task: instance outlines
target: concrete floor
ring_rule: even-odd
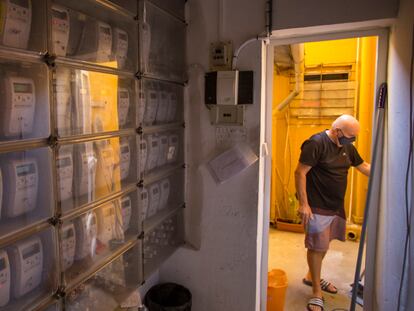
[[[285,311],[299,311],[306,310],[306,304],[312,293],[311,287],[307,286],[302,283],[302,279],[307,272],[306,251],[304,247],[304,235],[299,233],[294,233],[281,231],[271,228],[269,239],[269,270],[276,268],[284,270],[286,272],[288,280],[288,285],[285,304]],[[325,257],[322,269],[322,277],[334,284],[338,289],[338,294],[334,295],[324,292],[325,304],[325,311],[342,310],[349,310],[349,305],[350,299],[348,295],[350,289],[350,285],[353,281],[358,248],[358,243],[349,241],[345,242],[335,240],[330,243],[330,249]],[[363,310],[358,305],[357,310]]]

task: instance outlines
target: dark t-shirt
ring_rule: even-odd
[[[352,143],[339,147],[329,138],[325,131],[314,135],[304,142],[301,147],[302,150],[299,161],[304,164],[312,167],[306,177],[306,186],[308,202],[312,209],[326,211],[326,214],[338,214],[344,217],[344,200],[347,184],[347,176],[350,166],[357,166],[363,163],[363,160]]]

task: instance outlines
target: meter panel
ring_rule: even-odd
[[[66,295],[65,300],[65,310],[70,311],[93,310],[111,311],[117,309],[121,302],[130,296],[136,289],[138,284],[142,284],[142,256],[141,243],[137,242],[134,246],[125,253],[121,255],[100,270],[87,281],[77,286]]]
[[[97,208],[81,215],[71,220],[64,221],[60,230],[60,267],[65,276],[65,281],[70,284],[88,275],[110,258],[114,253],[131,241],[135,240],[138,234],[139,222],[136,201],[136,199],[130,195],[103,204]],[[128,197],[131,199],[130,216],[128,227],[126,227],[126,221],[123,212],[123,200]]]
[[[140,71],[146,74],[172,81],[184,82],[186,78],[185,75],[185,55],[184,51],[186,31],[184,23],[174,18],[170,15],[147,1],[140,2],[140,23],[139,27],[140,37]]]
[[[54,94],[56,126],[57,132],[60,137],[95,133],[97,134],[110,131],[115,131],[128,128],[135,128],[136,85],[134,80],[120,77],[116,75],[109,74],[71,68],[63,66],[58,66],[53,73],[53,88]]]
[[[137,26],[132,16],[128,17],[118,12],[93,1],[58,0],[52,6],[52,31],[51,50],[59,57],[71,58],[113,68],[135,72],[137,63],[136,58],[137,52]]]
[[[0,310],[14,311],[15,310],[28,310],[37,304],[43,299],[53,294],[57,287],[55,248],[55,240],[53,227],[21,239],[0,249],[0,267],[1,271],[0,276],[2,285],[0,289]]]
[[[138,124],[146,126],[183,122],[183,87],[173,83],[169,83],[157,80],[147,79],[142,79],[140,90],[138,94],[138,106],[137,110],[138,120]]]
[[[45,220],[53,216],[53,181],[51,168],[52,158],[52,152],[48,147],[18,152],[13,152],[0,154],[0,209],[1,213],[0,222],[0,236],[10,235],[31,225],[42,220]]]
[[[148,278],[154,271],[158,269],[163,262],[180,246],[184,243],[183,218],[182,210],[178,210],[177,212],[163,221],[153,229],[148,232],[145,232],[143,246],[143,254],[144,278]]]
[[[19,62],[6,58],[0,58],[0,93],[2,100],[0,103],[0,142],[5,141],[13,141],[48,137],[50,134],[49,97],[48,72],[47,68],[44,64],[27,61]]]
[[[126,186],[136,183],[136,162],[133,157],[136,154],[135,137],[128,137],[104,139],[70,145],[64,145],[60,147],[57,152],[56,173],[57,171],[57,195],[59,204],[63,214],[65,214],[82,205],[88,204],[113,193],[121,191]]]
[[[6,0],[0,0],[1,12],[0,45],[23,50],[37,51],[42,52],[46,50],[46,25],[44,22],[46,19],[46,1],[38,0],[24,0],[20,1]]]

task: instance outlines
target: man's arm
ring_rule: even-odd
[[[310,218],[313,218],[312,212],[307,200],[306,183],[306,176],[309,171],[312,167],[299,162],[297,167],[295,171],[295,184],[298,197],[299,201],[299,207],[298,212],[302,218],[302,223],[306,226]]]
[[[370,175],[370,169],[371,165],[369,163],[365,162],[363,162],[363,163],[357,166],[356,165],[357,170],[361,172],[363,174],[369,177]]]

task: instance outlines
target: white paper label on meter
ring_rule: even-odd
[[[83,259],[87,257],[91,257],[95,256],[96,248],[96,240],[98,228],[96,215],[93,211],[75,220],[76,238],[76,248],[75,259],[79,260]]]
[[[90,85],[89,72],[82,70],[75,70],[75,89],[73,93],[75,94],[74,103],[75,101],[75,116],[76,128],[80,134],[90,134],[92,131],[92,111],[90,89]]]
[[[158,138],[156,135],[148,135],[147,141],[148,141],[147,170],[148,171],[152,170],[152,169],[156,168],[158,160],[160,148],[159,136]]]
[[[168,150],[167,159],[168,163],[171,163],[176,162],[178,157],[179,141],[178,135],[173,134],[175,135],[169,135],[169,146]]]
[[[4,85],[6,92],[3,114],[5,119],[3,125],[4,132],[5,136],[17,136],[31,133],[34,121],[36,100],[35,85],[32,79],[28,78],[12,76],[6,76],[4,80]]]
[[[131,158],[130,153],[130,146],[128,140],[128,138],[121,143],[120,148],[120,166],[121,176],[121,180],[124,180],[129,174]]]
[[[141,89],[138,94],[138,100],[137,115],[137,119],[138,125],[141,125],[143,123],[144,119],[145,110],[146,104],[146,100],[145,91],[144,93]]]
[[[149,196],[148,191],[146,188],[142,188],[140,194],[140,199],[141,213],[142,221],[146,219],[149,205]]]
[[[37,161],[34,159],[27,159],[23,160],[11,160],[8,166],[8,176],[4,179],[7,180],[5,193],[8,198],[5,213],[7,217],[15,217],[31,211],[35,209],[37,201],[38,185],[38,170]]]
[[[129,196],[126,196],[121,199],[121,206],[122,218],[122,222],[123,232],[126,232],[129,228],[131,218],[132,210],[132,205],[131,200]]]
[[[152,125],[155,121],[158,107],[158,103],[159,101],[157,92],[154,90],[148,90],[148,92],[146,98],[146,105],[144,117],[144,124],[148,125]]]
[[[10,261],[13,261],[12,268],[12,272],[13,294],[16,299],[19,298],[28,293],[40,285],[42,278],[44,255],[42,242],[39,237],[32,237],[30,239],[16,243],[11,249],[10,256],[11,256]]]
[[[31,0],[4,0],[2,4],[2,10],[1,14],[2,24],[2,41],[4,45],[23,49],[27,49],[30,34],[32,17],[32,4]]]
[[[157,162],[157,166],[160,167],[166,164],[167,162],[167,155],[169,147],[169,139],[167,135],[161,135],[159,139],[160,143],[159,152],[159,156]]]
[[[0,307],[7,305],[10,299],[11,275],[10,266],[10,265],[8,256],[6,251],[2,250],[0,250]]]
[[[71,128],[72,113],[71,100],[71,70],[67,68],[57,67],[54,81],[55,85],[56,103],[57,127],[60,135],[69,133]]]
[[[72,153],[62,153],[57,156],[56,166],[58,177],[58,186],[60,198],[60,201],[63,201],[73,197],[73,160]]]
[[[161,191],[158,183],[153,183],[155,184],[150,185],[148,189],[149,195],[149,208],[148,206],[147,216],[150,217],[156,214],[159,208]]]
[[[58,56],[66,56],[68,43],[69,39],[70,26],[70,22],[69,11],[61,6],[56,5],[52,5],[52,39],[53,49],[54,53]]]
[[[75,258],[76,246],[76,233],[74,224],[70,222],[63,225],[61,231],[61,241],[62,255],[61,259],[62,263],[62,267],[63,271],[64,271],[71,267],[73,264]]]
[[[144,138],[140,142],[140,153],[139,166],[139,170],[141,178],[142,178],[143,172],[145,171],[146,167],[148,151],[148,147],[147,142]]]
[[[79,188],[78,195],[88,195],[89,199],[88,200],[90,203],[94,198],[95,188],[96,165],[97,161],[96,156],[94,152],[90,150],[85,151],[79,151],[79,161],[77,166],[78,174],[78,179],[76,184]],[[85,148],[89,149],[87,145],[85,143]]]
[[[115,207],[113,203],[109,203],[104,206],[97,211],[98,223],[98,240],[103,244],[107,246],[114,237],[115,231],[116,218],[115,211]]]
[[[176,116],[177,104],[177,95],[174,93],[170,93],[169,96],[169,105],[167,115],[167,122],[171,122],[175,121]]]
[[[163,90],[160,94],[159,98],[159,102],[156,117],[156,122],[159,123],[163,123],[167,121],[168,112],[169,104],[169,96],[168,92],[164,91]]]
[[[118,88],[118,118],[120,127],[125,125],[127,121],[129,108],[130,106],[130,98],[128,89],[124,88]]]
[[[97,141],[98,161],[98,166],[103,178],[97,180],[96,185],[97,183],[97,188],[102,189],[106,189],[111,192],[113,188],[114,177],[113,179],[114,174],[115,162],[115,155],[114,150],[108,141]]]
[[[114,28],[113,33],[113,53],[117,62],[118,66],[118,68],[123,68],[125,65],[127,57],[128,47],[128,36],[127,32],[123,30],[118,28]]]
[[[167,206],[168,201],[170,193],[170,183],[169,179],[165,179],[160,182],[160,191],[161,191],[159,208],[160,210],[166,208]]]

